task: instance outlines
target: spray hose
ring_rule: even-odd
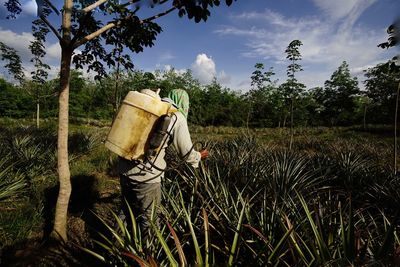
[[[145,155],[143,164],[148,163],[150,164],[152,168],[156,169],[156,170],[164,172],[164,171],[175,170],[179,168],[181,166],[185,164],[186,160],[189,156],[192,151],[193,151],[196,144],[201,144],[202,148],[204,146],[202,142],[196,141],[198,142],[194,142],[192,146],[188,152],[182,157],[177,165],[173,167],[160,168],[157,166],[154,163],[157,158],[159,154],[159,152],[152,163],[152,160]]]
[[[177,165],[173,167],[159,168],[159,167],[155,165],[155,160],[156,161],[160,153],[161,149],[162,149],[169,138],[165,138],[160,146],[161,148],[158,152],[153,161],[145,153],[144,158],[144,163],[148,163],[152,166],[151,167],[157,170],[162,172],[170,170],[174,170],[178,168],[184,164],[192,151],[193,151],[196,144],[200,144],[202,148],[203,147],[205,147],[203,143],[198,141],[193,143],[191,147],[188,152],[184,155],[182,156],[180,161]],[[170,137],[172,136],[171,132],[175,125],[177,120],[176,114],[172,112],[172,116],[174,116],[173,124],[170,128],[166,133],[167,136]]]

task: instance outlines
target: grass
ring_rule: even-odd
[[[210,151],[210,156],[197,171],[183,165],[167,173],[163,186],[163,204],[161,208],[162,227],[153,229],[154,234],[149,248],[141,242],[140,229],[126,229],[116,215],[119,205],[119,186],[115,166],[116,158],[101,145],[108,129],[95,127],[91,124],[72,126],[70,135],[71,169],[73,192],[71,199],[70,216],[85,223],[78,235],[90,236],[83,243],[102,263],[126,265],[139,263],[150,265],[156,262],[160,266],[201,264],[207,266],[275,265],[284,266],[321,266],[377,264],[394,265],[399,259],[396,252],[400,245],[398,234],[399,179],[391,174],[391,138],[367,133],[361,133],[351,128],[296,128],[293,148],[289,149],[288,129],[259,129],[255,130],[207,127],[191,127],[193,140],[202,142]],[[4,146],[0,149],[1,155],[11,155],[0,170],[7,174],[7,185],[19,180],[17,174],[22,175],[23,186],[0,203],[0,209],[9,209],[0,215],[0,238],[5,241],[1,248],[10,248],[41,233],[41,229],[51,220],[56,188],[54,128],[50,125],[38,130],[13,124],[4,128],[0,137]],[[177,157],[170,151],[168,156],[172,166],[179,166]]]

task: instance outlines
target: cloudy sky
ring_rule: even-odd
[[[386,61],[399,52],[399,48],[384,50],[377,47],[378,44],[387,40],[386,28],[400,15],[400,0],[394,0],[259,0],[238,0],[229,7],[222,6],[211,11],[211,16],[206,23],[197,24],[184,18],[179,18],[176,13],[161,18],[157,21],[164,30],[157,38],[155,47],[145,49],[143,53],[133,55],[135,67],[145,71],[175,68],[178,72],[190,68],[197,79],[206,84],[216,77],[220,83],[232,89],[246,91],[249,87],[251,74],[257,61],[262,63],[268,68],[273,67],[277,78],[282,83],[285,79],[287,62],[284,51],[289,43],[295,39],[300,39],[304,45],[299,48],[303,58],[300,63],[305,70],[298,75],[298,79],[309,87],[322,86],[343,61],[348,61],[352,74],[363,80],[362,70]],[[36,5],[34,0],[22,0],[23,14],[15,21],[0,19],[0,40],[19,51],[28,73],[31,68],[28,46],[32,38],[30,22],[36,17]],[[60,52],[59,46],[54,38],[48,38],[46,60],[53,68],[52,72],[57,73],[59,64]],[[5,17],[4,0],[0,0],[0,18]],[[54,17],[54,22],[59,25],[59,18]],[[0,75],[5,75],[5,69],[0,69]]]

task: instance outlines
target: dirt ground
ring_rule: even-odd
[[[111,211],[118,212],[120,200],[119,186],[114,186],[100,187],[102,192],[88,192],[88,187],[82,186],[71,195],[71,203],[69,211],[68,226],[68,242],[62,244],[58,242],[52,241],[48,238],[49,227],[44,225],[41,231],[32,233],[27,240],[22,243],[7,247],[0,251],[0,266],[81,266],[102,266],[101,262],[82,250],[80,247],[93,248],[92,240],[97,238],[96,232],[104,230],[104,226],[99,220],[96,215],[108,222],[112,223],[112,218]],[[91,197],[90,202],[86,199],[89,195]],[[76,203],[81,203],[81,205],[76,205]],[[113,184],[117,184],[115,180]]]

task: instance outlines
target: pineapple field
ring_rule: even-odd
[[[103,146],[109,127],[103,122],[72,124],[69,140],[72,192],[69,208],[68,231],[69,241],[61,245],[43,241],[50,232],[58,189],[56,167],[56,125],[49,121],[40,129],[20,121],[3,121],[1,131],[0,192],[0,232],[2,265],[24,266],[28,263],[44,266],[62,265],[67,266],[194,266],[349,266],[398,266],[400,259],[398,208],[400,204],[399,186],[400,180],[393,166],[393,139],[383,127],[364,131],[356,127],[330,128],[320,127],[295,129],[292,133],[286,128],[260,129],[190,126],[193,140],[201,147],[206,147],[210,152],[210,157],[200,165],[200,169],[194,169],[182,163],[173,150],[168,151],[167,160],[169,167],[162,185],[162,201],[159,226],[153,225],[151,238],[144,242],[138,223],[129,228],[119,217],[121,201],[118,175],[115,169],[117,158]],[[135,223],[138,215],[131,213],[132,219]]]

